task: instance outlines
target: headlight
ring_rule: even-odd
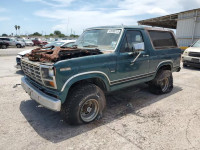
[[[54,76],[54,72],[53,69],[50,69],[49,72],[49,76],[52,77]]]
[[[49,68],[41,68],[41,70],[42,78],[46,79],[53,80],[54,73],[53,69]]]
[[[56,88],[55,77],[54,69],[50,67],[41,65],[41,74],[42,80],[45,86],[52,88]]]
[[[183,55],[188,56],[188,52],[189,53],[186,49],[183,54]]]

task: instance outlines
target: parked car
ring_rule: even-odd
[[[30,57],[24,57],[21,62],[22,68],[26,76],[22,78],[21,84],[25,91],[29,94],[31,98],[47,108],[56,111],[60,111],[64,119],[71,124],[79,124],[88,123],[96,119],[101,117],[106,104],[105,92],[110,92],[141,83],[148,83],[150,91],[155,94],[165,94],[171,92],[173,88],[173,79],[172,72],[176,72],[180,71],[180,66],[181,50],[177,46],[173,31],[164,29],[139,27],[137,26],[109,26],[107,27],[99,27],[87,29],[84,32],[78,39],[72,48],[60,50],[55,53],[51,51],[45,52],[41,55],[41,51],[31,53]]]
[[[4,40],[3,41],[9,44],[9,46],[16,46],[17,48],[21,48],[25,47],[25,43],[21,41],[17,41],[16,39],[12,38],[4,37],[0,37],[0,40]]]
[[[76,40],[64,40],[62,41],[58,41],[52,42],[43,46],[44,48],[47,47],[53,46],[62,47],[70,47],[74,44]]]
[[[0,40],[0,48],[5,49],[10,45],[2,40]]]
[[[198,40],[188,48],[185,50],[182,56],[182,60],[183,64],[184,67],[189,66],[197,67],[200,68],[200,39]]]
[[[24,42],[26,46],[33,46],[34,44],[32,41],[32,40],[27,39],[23,39],[18,41],[23,41]]]
[[[67,40],[69,41],[61,42],[53,42],[44,46],[44,48],[52,46],[63,47],[71,47],[75,42],[75,40]],[[24,56],[32,51],[32,49],[28,49],[30,50],[26,50],[21,52],[17,54],[16,59],[16,63],[17,63],[15,67],[19,69],[21,69],[21,58],[25,57]]]
[[[48,41],[43,41],[39,39],[36,39],[32,40],[34,46],[40,46],[41,47],[49,43],[46,42]]]

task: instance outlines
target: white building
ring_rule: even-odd
[[[193,43],[198,39],[200,39],[200,8],[196,9],[195,9],[177,13],[159,17],[138,21],[138,24],[145,25],[161,27],[166,28],[176,29],[176,36],[178,43],[179,47],[180,47],[184,49]]]

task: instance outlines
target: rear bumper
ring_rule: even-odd
[[[61,101],[58,99],[50,96],[44,93],[35,87],[30,83],[27,81],[26,77],[23,77],[21,80],[21,84],[24,90],[30,95],[31,99],[35,100],[36,101],[40,104],[49,109],[55,111],[60,111],[61,109]]]

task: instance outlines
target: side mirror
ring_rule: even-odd
[[[187,46],[190,47],[191,47],[191,43],[190,45]]]

